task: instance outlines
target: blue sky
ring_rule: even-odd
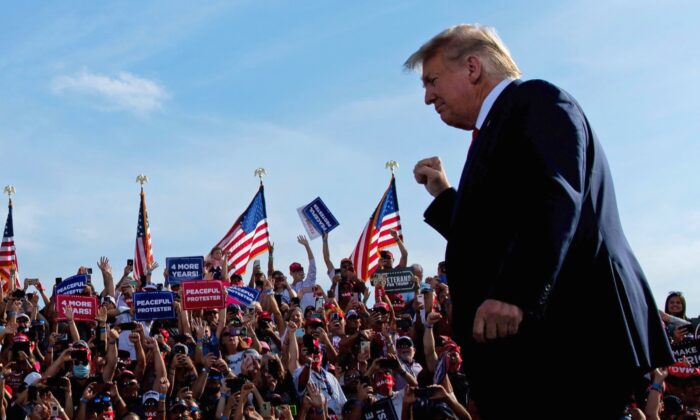
[[[281,268],[306,256],[294,237],[304,231],[294,209],[320,195],[342,224],[331,236],[331,253],[336,261],[349,253],[390,178],[383,164],[390,159],[398,161],[397,184],[404,233],[412,262],[421,262],[431,274],[443,256],[444,240],[421,221],[430,197],[412,178],[411,169],[420,158],[440,154],[454,183],[458,179],[468,145],[469,134],[443,125],[432,109],[425,106],[418,75],[403,72],[401,63],[428,38],[446,27],[466,21],[495,26],[527,78],[544,78],[561,86],[578,98],[606,149],[614,175],[623,225],[660,304],[669,290],[683,290],[689,296],[689,313],[700,314],[700,212],[697,134],[700,130],[696,104],[700,69],[698,9],[693,1],[588,1],[474,2],[455,1],[321,2],[299,1],[131,2],[22,3],[6,8],[0,19],[0,150],[3,168],[0,183],[15,185],[15,234],[22,276],[40,277],[47,283],[107,254],[118,271],[133,254],[138,205],[137,173],[146,173],[152,181],[146,187],[155,258],[162,263],[167,256],[201,255],[219,240],[250,200],[258,187],[252,171],[261,165],[267,169],[266,192],[270,229]],[[322,266],[320,240],[311,242]]]

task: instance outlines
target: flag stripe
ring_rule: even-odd
[[[8,214],[3,235],[2,241],[0,244],[0,281],[2,281],[3,290],[8,291],[10,285],[9,281],[11,274],[11,270],[15,268],[15,287],[19,287],[18,274],[19,271],[18,262],[14,240],[14,231],[12,213],[12,202],[10,199],[8,207]]]
[[[268,244],[269,236],[264,196],[264,189],[262,184],[246,210],[241,215],[216,246],[229,254],[227,261],[230,268],[229,272],[240,274],[244,273],[247,265],[251,258],[253,258],[268,249]]]
[[[142,187],[140,196],[139,217],[138,217],[136,241],[135,246],[134,269],[134,279],[138,280],[143,275],[147,275],[148,267],[152,265],[154,260],[152,252],[150,229],[148,218],[145,198],[145,194]]]
[[[389,185],[361,234],[357,244],[350,258],[353,262],[357,274],[360,279],[367,280],[377,268],[379,257],[379,251],[384,248],[396,244],[396,242],[389,232],[393,229],[398,231],[400,237],[401,235],[401,229],[398,202],[396,192],[395,179],[393,175]]]

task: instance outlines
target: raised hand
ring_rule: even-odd
[[[427,191],[434,197],[436,197],[446,189],[450,188],[450,185],[440,159],[439,157],[430,157],[419,161],[414,168],[414,177],[419,184],[425,185]]]
[[[298,237],[297,235],[297,241],[302,245],[306,247],[310,246],[309,245],[307,238],[303,235],[299,235]]]
[[[73,311],[71,306],[66,305],[63,309],[66,320],[69,321],[69,322],[74,320],[74,316]]]
[[[109,259],[105,256],[101,256],[97,264],[98,268],[104,273],[110,273],[111,275],[112,270],[111,266],[109,264]]]

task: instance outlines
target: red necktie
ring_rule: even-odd
[[[479,132],[479,129],[475,128],[472,131],[472,144],[477,137]]]

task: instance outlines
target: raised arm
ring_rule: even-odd
[[[274,243],[268,241],[268,271],[267,275],[270,279],[272,277],[272,273],[275,271],[274,268]]]
[[[396,242],[401,254],[401,257],[398,266],[395,268],[403,268],[407,267],[408,256],[408,252],[405,246],[401,237],[396,230],[392,229],[391,228],[390,233]]]
[[[323,257],[327,268],[327,272],[330,272],[335,269],[335,268],[330,257],[329,247],[328,242],[328,233],[324,233],[322,237],[323,249]]]
[[[101,296],[108,295],[116,299],[115,287],[114,283],[111,266],[109,264],[109,259],[103,255],[98,262],[97,265],[101,272],[103,277],[104,289]]]

